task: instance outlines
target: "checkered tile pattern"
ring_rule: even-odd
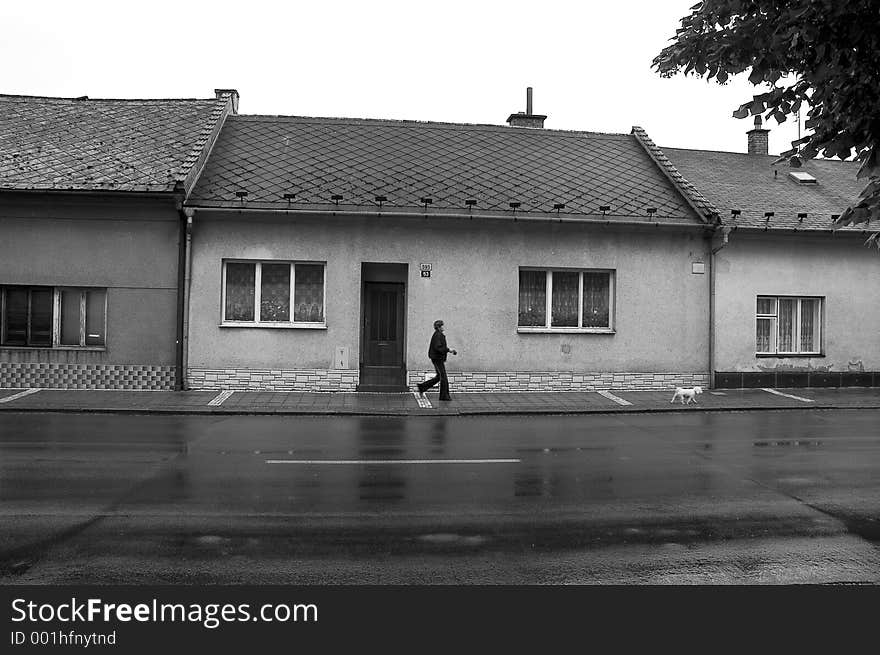
[[[658,211],[649,222],[699,224],[703,222],[660,169],[635,135],[421,122],[269,116],[229,116],[189,202],[198,206],[278,208],[324,211],[336,208],[332,196],[340,195],[338,208],[378,208],[377,196],[384,196],[383,211],[467,212],[466,199],[477,200],[472,212],[512,213],[511,202],[520,203],[515,214],[555,214],[554,204],[565,204],[559,215],[648,221],[646,209],[653,206]],[[427,210],[420,199],[428,197],[433,201]],[[605,218],[599,206],[610,206]]]
[[[568,372],[474,372],[452,371],[448,373],[451,388],[456,392],[528,392],[620,390],[670,390],[677,386],[692,387],[697,385],[709,388],[709,375],[698,373],[590,373]],[[408,372],[408,383],[411,388],[425,380],[427,373],[433,378],[434,372],[426,370]]]
[[[0,388],[98,389],[139,390],[173,390],[175,382],[175,366],[127,365],[85,365],[42,363],[0,363]]]

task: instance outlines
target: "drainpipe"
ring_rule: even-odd
[[[715,265],[716,259],[715,255],[728,243],[731,230],[729,227],[721,226],[720,232],[716,232],[710,241],[710,268],[709,329],[709,362],[710,388],[715,389],[715,306],[716,286]],[[720,236],[720,241],[718,247],[712,247]]]
[[[188,353],[190,302],[191,272],[192,266],[192,233],[194,210],[186,207],[183,211],[186,218],[185,228],[184,263],[183,306],[181,331],[182,335],[181,343],[182,347],[180,380],[182,390],[188,390]]]
[[[183,323],[184,301],[184,288],[185,276],[184,272],[186,251],[185,245],[186,231],[186,217],[183,210],[183,195],[176,197],[176,209],[178,213],[178,251],[177,274],[176,315],[175,369],[174,390],[180,392],[183,388]]]

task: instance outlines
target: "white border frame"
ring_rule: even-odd
[[[616,334],[615,321],[616,269],[586,268],[565,268],[561,267],[547,268],[527,266],[517,268],[517,324],[519,311],[519,271],[540,271],[546,274],[546,301],[545,312],[546,322],[544,326],[517,326],[517,333],[570,334]],[[573,272],[578,273],[578,327],[552,327],[552,280],[554,272]],[[590,327],[580,327],[583,320],[583,273],[605,273],[609,275],[609,326],[600,328]]]
[[[327,261],[297,260],[274,260],[230,258],[221,260],[221,284],[220,327],[233,327],[283,329],[327,329]],[[289,292],[291,321],[260,321],[261,287],[261,272],[263,264],[288,264],[290,268],[290,287]],[[227,320],[225,316],[226,294],[226,272],[228,263],[255,264],[254,321],[241,321]],[[299,322],[292,320],[295,313],[295,269],[298,264],[323,266],[323,314],[324,320],[320,322]]]
[[[756,356],[809,357],[820,356],[824,355],[823,340],[824,336],[825,296],[803,296],[758,294],[756,298],[755,313],[755,346],[757,346],[757,323],[758,319],[771,319],[773,340],[771,351],[755,351]],[[802,300],[816,300],[819,304],[819,308],[817,324],[817,350],[805,351],[798,350],[790,351],[779,350],[779,300],[795,300],[794,324],[795,330],[793,341],[796,347],[800,347],[801,337]],[[757,301],[762,298],[774,300],[774,314],[757,314]]]

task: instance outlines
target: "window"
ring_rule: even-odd
[[[247,261],[223,261],[223,325],[271,327],[325,327],[324,303],[325,293],[325,263],[302,263],[267,261],[263,262]]]
[[[821,316],[823,299],[816,297],[782,297],[761,296],[757,297],[756,317],[756,354],[791,355],[816,354],[821,353]]]
[[[103,348],[106,344],[106,289],[61,288],[41,286],[10,286],[0,286],[0,345],[13,347],[68,348]]]
[[[519,269],[519,304],[518,331],[608,332],[612,330],[613,271]]]

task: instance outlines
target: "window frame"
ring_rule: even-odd
[[[0,349],[5,350],[23,349],[28,350],[66,350],[89,351],[107,351],[108,337],[107,331],[109,295],[107,287],[57,286],[50,285],[16,284],[1,284],[0,289]],[[28,334],[30,333],[31,311],[30,291],[34,289],[51,289],[53,296],[52,300],[51,345],[13,345],[5,343],[7,327],[7,290],[11,287],[15,287],[27,289],[29,293],[28,322]],[[80,292],[80,345],[61,344],[61,294],[66,291]],[[86,307],[86,294],[90,291],[102,291],[104,295],[103,317],[102,332],[104,341],[103,345],[85,345],[87,316]]]
[[[311,260],[285,260],[226,258],[221,261],[221,282],[220,327],[270,328],[281,329],[327,329],[327,262]],[[259,321],[260,316],[262,271],[263,264],[271,265],[286,264],[290,265],[289,294],[289,321]],[[254,321],[229,320],[226,317],[227,267],[229,263],[238,264],[255,264],[254,283]],[[317,322],[294,321],[295,311],[295,289],[296,265],[319,265],[323,267],[322,285],[323,321]]]
[[[545,273],[546,288],[545,309],[545,326],[519,326],[519,304],[517,308],[517,333],[589,334],[616,334],[615,323],[616,269],[598,268],[549,267],[522,266],[517,269],[517,286],[519,283],[519,273],[523,271],[537,271]],[[578,273],[578,326],[561,327],[552,327],[552,278],[554,272],[567,273]],[[584,273],[603,273],[608,275],[609,315],[607,327],[583,327],[583,309]],[[517,298],[519,303],[519,285],[517,287]]]
[[[755,321],[754,344],[756,357],[824,357],[824,335],[825,297],[806,295],[802,296],[790,295],[779,295],[757,294],[755,304]],[[818,319],[816,323],[817,336],[815,350],[806,351],[800,350],[802,322],[802,308],[804,300],[811,301],[818,301]],[[792,342],[799,350],[783,351],[779,349],[780,337],[779,306],[781,300],[793,300],[795,304],[793,323],[795,328]],[[771,326],[771,341],[772,351],[757,351],[757,330],[758,322],[770,320]],[[761,299],[774,301],[774,313],[758,313],[757,304]]]

